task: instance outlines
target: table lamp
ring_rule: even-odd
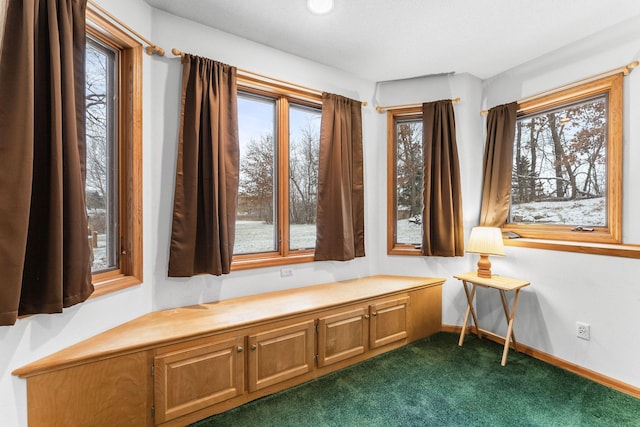
[[[477,273],[478,277],[487,278],[491,278],[491,263],[489,259],[489,255],[506,256],[505,252],[502,237],[501,229],[496,227],[477,226],[473,227],[467,245],[466,252],[479,254],[480,258],[477,264],[478,268]]]

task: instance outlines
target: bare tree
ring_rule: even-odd
[[[272,134],[264,134],[258,139],[251,139],[248,145],[246,153],[241,160],[241,172],[239,187],[239,204],[257,218],[270,224],[274,222],[274,207],[273,203],[274,187],[274,139]]]
[[[422,123],[418,121],[400,122],[397,127],[397,149],[396,153],[397,181],[397,201],[398,207],[403,206],[408,207],[410,217],[421,213],[422,209],[422,184],[423,180],[422,139]]]
[[[312,125],[310,119],[301,131],[301,137],[296,141],[291,141],[289,157],[289,184],[290,200],[289,209],[290,223],[295,224],[315,224],[317,207],[318,164],[319,148],[319,136],[317,131]]]

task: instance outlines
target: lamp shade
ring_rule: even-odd
[[[505,256],[506,254],[504,248],[501,230],[500,228],[494,227],[476,226],[478,227],[473,227],[466,248],[466,252],[479,254]]]

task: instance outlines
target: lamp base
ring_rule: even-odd
[[[485,278],[492,278],[491,267],[491,263],[488,256],[489,255],[481,254],[477,264],[478,267],[477,272],[478,277]]]

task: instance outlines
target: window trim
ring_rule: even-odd
[[[262,80],[251,76],[237,75],[238,93],[242,92],[275,99],[276,103],[276,109],[275,116],[276,120],[277,176],[276,202],[278,207],[277,216],[278,221],[276,233],[280,242],[278,251],[244,254],[234,254],[231,266],[231,271],[235,271],[258,268],[310,262],[314,261],[315,249],[299,250],[289,250],[289,110],[290,104],[294,104],[322,109],[322,99],[321,95]]]
[[[396,125],[398,120],[405,119],[417,119],[422,117],[422,106],[402,108],[387,110],[387,254],[394,255],[422,256],[421,250],[416,245],[410,244],[396,244],[397,230],[397,209],[396,205],[397,195],[396,180],[397,182],[396,141]]]
[[[87,34],[99,40],[120,52],[118,108],[118,123],[119,201],[119,236],[120,246],[119,269],[93,274],[92,279],[95,289],[90,298],[97,297],[142,283],[143,277],[142,206],[142,56],[143,46],[112,23],[90,9],[86,13],[86,26]]]
[[[594,232],[580,232],[570,231],[573,226],[565,225],[536,225],[507,223],[501,228],[505,232],[513,232],[525,239],[506,239],[505,243],[515,246],[543,247],[547,248],[554,243],[542,243],[542,241],[557,241],[564,244],[562,250],[570,250],[576,248],[575,244],[584,243],[583,250],[587,251],[591,244],[622,244],[622,153],[623,79],[623,73],[616,74],[520,103],[518,117],[536,113],[604,94],[608,95],[607,118],[607,227],[594,227]],[[555,246],[560,249],[560,244]]]

